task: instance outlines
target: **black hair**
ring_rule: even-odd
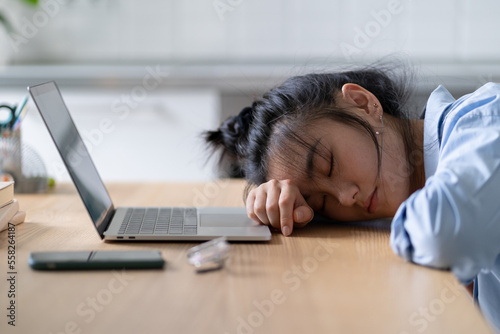
[[[286,143],[291,141],[310,148],[312,143],[304,136],[304,129],[315,121],[323,119],[331,119],[365,131],[374,142],[379,160],[379,173],[381,160],[379,145],[373,129],[367,122],[351,113],[338,107],[336,95],[341,91],[343,85],[349,83],[357,84],[371,92],[379,101],[384,114],[391,115],[396,121],[394,125],[397,129],[404,144],[410,170],[410,191],[414,192],[421,180],[417,180],[417,173],[411,172],[414,170],[410,156],[417,148],[407,106],[411,93],[410,86],[412,82],[409,72],[399,67],[380,66],[332,73],[315,73],[289,78],[279,86],[270,90],[252,103],[251,107],[244,108],[240,114],[229,118],[223,122],[219,129],[205,132],[205,140],[216,150],[222,150],[218,166],[229,164],[236,167],[240,174],[246,178],[250,185],[258,185],[267,181],[267,177],[270,158],[293,162],[294,157]]]

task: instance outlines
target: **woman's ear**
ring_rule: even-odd
[[[356,84],[351,83],[347,83],[342,86],[342,97],[345,102],[350,105],[365,110],[366,114],[370,114],[377,113],[377,115],[382,115],[382,109],[378,100],[373,94],[364,88]]]

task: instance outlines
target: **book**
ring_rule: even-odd
[[[8,223],[18,214],[19,210],[19,204],[17,200],[13,199],[11,203],[7,204],[0,208],[0,231],[4,230],[8,227]]]
[[[8,229],[10,227],[8,223],[15,225],[17,225],[24,222],[26,215],[27,214],[23,211],[18,211],[5,226],[1,227],[0,226],[0,232],[1,232]],[[0,225],[1,226],[1,222]]]
[[[14,197],[14,182],[0,182],[0,208],[13,201]]]

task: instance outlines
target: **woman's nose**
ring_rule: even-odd
[[[359,191],[359,188],[354,184],[350,183],[346,183],[339,187],[338,192],[338,199],[340,203],[340,205],[345,206],[351,206],[355,204],[357,200],[357,196]]]

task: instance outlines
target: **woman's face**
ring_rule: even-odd
[[[366,220],[393,216],[399,206],[409,195],[409,175],[404,147],[398,135],[390,126],[390,116],[384,116],[385,125],[383,129],[379,116],[368,115],[362,111],[354,110],[356,114],[370,123],[375,130],[380,132],[376,136],[382,152],[381,159],[380,174],[376,147],[372,139],[366,131],[333,120],[325,119],[316,122],[305,129],[308,145],[301,145],[297,143],[288,143],[294,153],[293,157],[285,160],[296,161],[295,166],[283,164],[283,159],[271,160],[267,179],[289,179],[298,186],[301,193],[314,211],[330,218],[343,221]]]

